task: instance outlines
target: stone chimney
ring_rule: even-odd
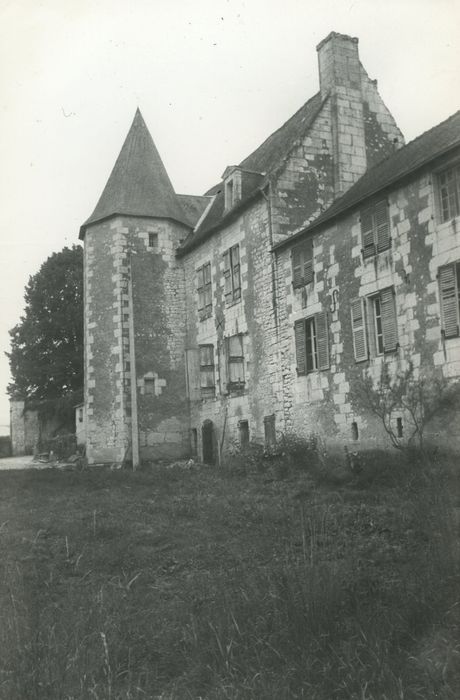
[[[358,48],[358,38],[352,37],[334,32],[332,32],[317,45],[321,95],[324,99],[328,92],[334,91],[336,87],[361,91],[361,71]]]
[[[335,198],[341,196],[363,175],[365,171],[395,151],[395,143],[398,147],[404,144],[404,139],[394,119],[377,92],[376,81],[370,80],[359,59],[358,39],[347,35],[332,32],[317,46],[318,56],[321,98],[328,98],[333,146]]]
[[[366,149],[361,81],[361,69],[358,50],[358,39],[345,35],[332,32],[317,46],[319,66],[320,88],[322,99],[330,95],[331,120],[334,166],[334,181],[335,197],[341,196],[367,169]]]

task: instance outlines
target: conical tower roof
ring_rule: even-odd
[[[84,235],[86,228],[91,224],[115,215],[139,216],[172,219],[190,225],[177,197],[162,161],[139,109],[137,109],[133,122],[107,183],[93,213],[81,227],[80,236]]]

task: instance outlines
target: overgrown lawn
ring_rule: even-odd
[[[290,469],[240,475],[205,468],[153,467],[136,473],[90,469],[82,472],[46,471],[0,472],[0,697],[5,700],[168,699],[196,698],[217,699],[400,700],[460,698],[459,582],[458,551],[458,481],[454,465],[442,459],[428,466],[375,455],[357,476],[338,468]]]

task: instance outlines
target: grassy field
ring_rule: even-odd
[[[137,472],[91,470],[72,472],[53,470],[0,473],[0,698],[7,700],[133,699],[237,698],[332,700],[373,700],[452,699],[460,697],[460,627],[457,517],[459,490],[455,472],[444,459],[428,467],[375,456],[357,477],[338,468],[273,469],[262,473],[157,467]]]

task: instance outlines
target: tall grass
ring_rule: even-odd
[[[111,473],[4,475],[0,519],[5,525],[0,531],[0,698],[7,700],[123,699],[242,698],[332,700],[452,699],[459,696],[458,550],[455,527],[456,485],[444,462],[436,465],[394,464],[374,456],[359,474],[346,477],[324,463],[314,474],[291,468],[279,482],[261,473],[230,478],[212,473],[162,469],[137,474]]]

